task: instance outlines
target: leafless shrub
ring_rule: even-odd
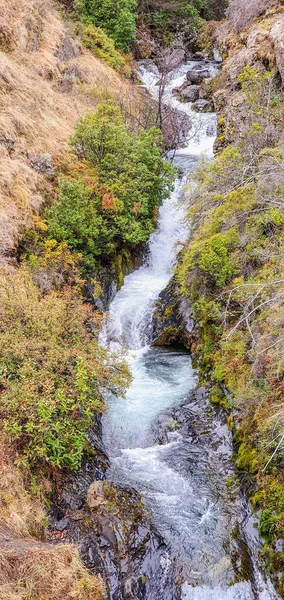
[[[250,24],[252,20],[260,16],[266,12],[270,8],[277,5],[277,0],[232,0],[229,10],[229,17],[234,29],[238,32],[245,28]]]

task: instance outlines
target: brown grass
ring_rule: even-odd
[[[82,565],[77,550],[70,545],[60,545],[47,549],[33,548],[25,551],[24,556],[15,551],[5,552],[0,552],[0,600],[101,600],[104,596],[102,581],[98,578],[91,576]]]
[[[87,51],[83,50],[82,54],[67,61],[60,61],[57,55],[59,49],[66,35],[71,36],[69,26],[63,23],[55,5],[51,0],[0,0],[0,75],[0,158],[1,162],[0,185],[0,260],[10,255],[15,248],[21,230],[32,225],[31,214],[39,209],[46,191],[50,191],[51,184],[46,176],[37,172],[31,167],[30,157],[50,152],[54,166],[59,166],[68,148],[68,139],[75,123],[81,115],[94,108],[102,96],[113,94],[130,110],[135,93],[129,81],[123,79],[107,65],[94,57]]]
[[[69,544],[62,544],[54,546],[44,542],[45,527],[46,519],[44,510],[39,500],[35,502],[25,490],[22,476],[20,472],[12,463],[4,444],[0,442],[0,600],[102,600],[104,593],[102,581],[98,578],[91,576],[81,563],[77,549]]]

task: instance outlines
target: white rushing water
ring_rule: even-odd
[[[169,281],[178,251],[188,236],[188,230],[184,222],[185,208],[181,202],[186,176],[176,179],[174,192],[160,209],[157,231],[150,238],[147,256],[143,265],[125,278],[124,286],[116,295],[110,306],[110,318],[105,327],[105,339],[111,349],[124,348],[127,352],[126,356],[132,371],[133,379],[125,399],[109,398],[109,409],[104,419],[104,440],[111,458],[111,467],[108,477],[119,483],[131,485],[141,493],[154,522],[180,562],[184,573],[183,600],[268,600],[276,597],[261,578],[258,595],[253,595],[250,583],[244,582],[229,586],[226,567],[228,558],[224,549],[229,533],[232,515],[221,492],[216,496],[213,479],[217,469],[214,453],[204,454],[201,446],[194,442],[185,446],[180,433],[174,430],[170,435],[170,440],[164,445],[154,444],[152,426],[158,416],[177,403],[184,401],[196,383],[196,377],[188,355],[184,352],[150,348],[147,344],[147,329],[156,299]],[[183,166],[187,175],[197,163],[201,155],[212,158],[216,118],[214,114],[196,114],[190,104],[182,104],[173,96],[173,89],[184,83],[186,71],[194,65],[188,63],[172,73],[166,91],[165,102],[187,113],[191,118],[196,135],[193,140],[190,133],[187,146],[178,150],[175,155],[175,163]],[[152,95],[157,98],[157,85],[159,74],[155,66],[141,64],[140,69],[140,78]],[[227,476],[232,475],[232,467],[228,459],[231,453],[231,443],[224,433],[223,424],[215,421],[216,438],[222,442],[223,453],[220,460],[224,462]],[[217,67],[212,63],[209,67],[213,75]]]

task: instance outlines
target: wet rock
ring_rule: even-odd
[[[189,306],[182,299],[179,293],[179,288],[174,277],[160,295],[154,309],[150,326],[149,337],[153,345],[158,346],[176,345],[185,347],[193,352],[196,341],[195,322],[191,314]]]
[[[230,586],[230,582],[233,580],[234,574],[231,560],[229,556],[225,556],[215,565],[210,574],[212,578],[212,582],[214,586],[223,585],[225,584]]]
[[[61,520],[64,526],[67,512],[69,520],[65,540],[78,545],[84,563],[92,573],[101,575],[106,584],[107,590],[106,600],[123,600],[127,598],[135,600],[162,600],[178,600],[175,582],[175,565],[170,561],[168,548],[153,526],[142,504],[140,495],[130,488],[125,489],[105,480],[109,461],[102,444],[101,420],[98,416],[89,434],[90,450],[86,453],[81,471],[64,476],[54,501],[51,521],[55,528]]]
[[[68,527],[69,521],[69,517],[66,517],[57,522],[56,527],[55,527],[57,531],[63,531]]]
[[[196,67],[188,71],[186,75],[188,81],[192,84],[200,85],[204,80],[205,79],[210,77],[210,71],[201,67],[200,68]]]
[[[68,531],[68,540],[80,544],[80,551],[85,564],[92,573],[100,573],[106,583],[107,591],[107,599],[112,600],[143,600],[147,598],[154,600],[177,600],[178,596],[173,581],[173,566],[169,561],[167,549],[161,538],[151,524],[147,515],[142,506],[140,496],[134,490],[121,488],[107,481],[94,481],[88,490],[86,503],[80,512],[80,519],[77,518],[77,511],[70,513],[70,525]]]
[[[188,71],[186,75],[187,79],[191,84],[200,85],[202,82],[204,78],[202,72],[200,71]]]
[[[163,62],[163,68],[168,72],[170,72],[176,69],[182,65],[185,61],[186,54],[184,49],[176,49],[168,55]]]
[[[195,102],[199,97],[199,86],[197,85],[188,85],[181,93],[181,99],[185,102]]]
[[[193,61],[197,61],[204,60],[204,55],[203,53],[198,51],[198,52],[193,53],[190,58]]]
[[[204,113],[213,112],[214,110],[214,106],[212,101],[203,99],[200,99],[195,102],[194,102],[192,106],[193,110]]]

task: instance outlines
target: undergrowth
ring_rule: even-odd
[[[188,215],[192,230],[192,235],[177,267],[177,276],[182,294],[188,298],[199,326],[200,342],[196,351],[202,379],[212,382],[211,400],[229,409],[231,404],[237,412],[233,429],[237,452],[236,463],[246,478],[255,508],[261,511],[260,532],[265,540],[263,553],[273,574],[284,570],[284,554],[278,542],[284,534],[284,496],[283,489],[284,429],[283,397],[284,361],[283,351],[284,331],[283,307],[284,289],[284,182],[283,123],[284,111],[283,98],[275,86],[274,74],[247,67],[238,79],[247,102],[247,121],[240,140],[235,147],[229,146],[210,164],[201,165],[197,172],[195,186],[188,191],[189,211]],[[283,581],[277,583],[284,594]],[[229,391],[229,396],[224,394],[224,387]]]

